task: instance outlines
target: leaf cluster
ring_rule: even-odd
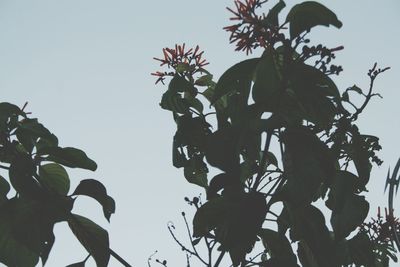
[[[172,112],[177,128],[173,141],[173,166],[184,169],[184,176],[188,182],[203,187],[207,195],[207,202],[197,207],[193,222],[193,236],[198,241],[203,239],[209,250],[216,244],[220,255],[214,265],[209,253],[209,260],[202,261],[207,266],[218,266],[225,253],[229,254],[233,266],[275,266],[296,267],[300,261],[302,266],[388,266],[389,258],[379,256],[386,248],[379,247],[358,227],[364,222],[369,210],[369,204],[364,195],[370,176],[372,165],[382,163],[376,153],[381,149],[378,137],[362,134],[357,125],[358,117],[375,94],[371,91],[375,78],[387,69],[377,69],[375,65],[369,72],[370,88],[363,90],[356,86],[350,87],[341,94],[331,76],[341,73],[342,67],[331,64],[336,52],[344,47],[327,48],[321,44],[309,47],[307,37],[311,29],[317,26],[332,26],[339,28],[343,25],[333,12],[318,2],[309,1],[293,6],[283,23],[279,23],[279,13],[286,5],[281,0],[264,16],[252,16],[254,9],[261,6],[260,1],[236,1],[237,12],[231,10],[240,20],[244,15],[251,19],[225,29],[232,30],[234,38],[250,36],[247,47],[264,49],[262,56],[245,60],[232,66],[215,82],[211,74],[205,71],[201,77],[187,77],[176,72],[161,100],[161,107]],[[263,44],[251,45],[255,40],[251,34],[239,34],[239,26],[254,22],[253,29]],[[249,257],[260,240],[265,248],[258,260]],[[349,92],[357,92],[364,100],[359,108],[350,99]],[[330,214],[328,220],[314,203],[323,200]],[[209,178],[209,171],[213,168],[221,173]],[[239,50],[243,50],[244,38],[238,45]]]

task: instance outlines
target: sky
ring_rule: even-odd
[[[158,258],[168,260],[170,266],[183,266],[186,258],[169,235],[166,226],[169,221],[174,222],[182,239],[186,238],[180,214],[182,210],[193,216],[193,211],[182,201],[185,196],[193,197],[200,193],[196,186],[187,183],[181,171],[172,166],[171,155],[172,139],[175,129],[171,114],[158,106],[166,87],[154,84],[155,79],[149,74],[161,68],[152,58],[162,55],[161,48],[185,42],[187,46],[201,45],[210,64],[208,69],[217,78],[230,66],[246,58],[245,53],[236,52],[228,40],[229,34],[221,29],[231,23],[225,6],[233,6],[233,0],[172,0],[166,1],[106,0],[0,0],[0,101],[13,103],[22,106],[28,100],[27,109],[58,137],[62,146],[71,146],[83,149],[99,166],[97,172],[69,170],[73,189],[81,179],[95,178],[101,181],[116,201],[117,209],[109,225],[102,215],[101,207],[93,200],[83,197],[77,200],[74,211],[93,219],[109,231],[111,247],[134,266],[146,266],[148,257],[158,249]],[[342,91],[355,83],[362,88],[368,88],[367,70],[377,61],[381,67],[391,66],[391,70],[381,75],[376,82],[375,91],[383,95],[383,99],[374,99],[359,120],[361,132],[379,136],[383,147],[380,156],[385,161],[382,166],[373,170],[367,198],[371,203],[372,214],[376,214],[376,207],[385,205],[387,196],[382,193],[388,166],[394,166],[398,158],[400,123],[398,116],[400,55],[398,48],[400,40],[400,2],[396,0],[321,1],[335,12],[343,23],[342,29],[318,27],[309,35],[314,41],[323,40],[328,47],[342,45],[346,48],[337,55],[336,63],[343,66],[344,70],[335,80]],[[52,267],[64,266],[84,259],[87,254],[64,223],[55,225],[56,242],[46,265]],[[109,266],[120,266],[115,260],[111,259]],[[300,2],[287,0],[288,7]],[[91,260],[86,266],[96,266]]]

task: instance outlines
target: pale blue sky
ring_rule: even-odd
[[[75,186],[81,178],[101,179],[117,202],[117,210],[109,225],[102,216],[101,209],[94,201],[82,198],[77,201],[77,211],[87,215],[108,229],[111,237],[111,246],[134,266],[145,266],[147,257],[158,249],[159,256],[168,260],[171,266],[184,266],[185,258],[168,234],[165,224],[172,219],[182,228],[180,210],[189,210],[183,202],[183,197],[197,195],[197,188],[186,183],[181,170],[176,170],[171,163],[171,144],[175,126],[169,113],[159,108],[158,104],[165,87],[154,84],[154,78],[148,74],[160,68],[151,57],[160,55],[163,47],[185,42],[190,46],[201,45],[210,64],[208,69],[218,77],[231,65],[245,58],[245,54],[234,52],[222,27],[230,24],[229,14],[224,7],[233,5],[231,0],[178,0],[160,1],[116,0],[112,1],[98,0],[0,0],[0,80],[1,100],[21,105],[29,100],[28,110],[60,138],[61,145],[82,148],[100,165],[95,173],[71,170],[70,175]],[[399,155],[400,121],[398,117],[400,54],[398,50],[400,38],[400,4],[399,0],[329,1],[320,1],[335,11],[344,25],[342,29],[326,28],[316,29],[311,36],[316,41],[322,38],[328,46],[344,45],[345,49],[338,54],[336,63],[343,65],[344,71],[336,80],[341,89],[357,83],[361,88],[368,85],[367,71],[376,60],[383,66],[391,66],[392,70],[382,75],[376,82],[376,90],[384,96],[383,100],[375,99],[360,119],[361,131],[381,137],[383,166],[374,170],[368,196],[374,214],[376,205],[384,203],[383,185],[388,165],[394,165]],[[87,254],[65,227],[65,223],[56,227],[56,243],[46,266],[54,267],[63,266],[83,259]],[[110,266],[120,266],[111,259]],[[300,1],[288,1],[287,5],[292,5]]]

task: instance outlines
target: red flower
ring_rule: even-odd
[[[158,77],[155,83],[163,82],[166,76],[174,76],[177,72],[184,76],[192,77],[195,73],[200,72],[207,72],[203,67],[209,64],[206,60],[202,58],[204,51],[199,52],[199,46],[197,45],[194,50],[191,48],[185,52],[185,44],[181,45],[175,45],[174,49],[168,48],[164,48],[163,51],[164,58],[153,58],[158,61],[161,62],[160,66],[167,65],[168,68],[171,68],[175,71],[169,72],[162,72],[158,71],[150,74]]]

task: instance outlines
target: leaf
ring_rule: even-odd
[[[7,102],[3,102],[1,103],[0,104],[0,130],[7,130],[7,123],[8,121],[11,116],[24,116],[24,114],[22,110],[17,106],[9,103]]]
[[[213,95],[211,103],[213,104],[219,99],[223,96],[237,89],[237,85],[240,80],[251,80],[255,69],[257,64],[259,60],[257,57],[252,59],[248,59],[236,64],[230,68],[221,76],[216,85],[214,94]]]
[[[175,92],[168,90],[163,95],[160,104],[161,108],[174,112],[181,114],[185,114],[189,112],[189,106],[190,106],[187,100],[183,98],[182,97],[181,95]]]
[[[346,91],[353,91],[359,94],[363,94],[362,89],[355,85],[353,85],[353,86],[347,89]]]
[[[70,187],[70,182],[69,177],[67,172],[61,165],[54,163],[50,163],[39,167],[40,182],[52,191],[57,193],[61,195],[67,195],[69,191]]]
[[[345,199],[345,201],[343,209],[338,211],[333,212],[331,218],[331,222],[335,235],[335,239],[340,240],[346,237],[364,222],[369,210],[369,204],[363,196],[353,194]]]
[[[304,64],[296,64],[293,69],[292,73],[290,77],[290,82],[294,95],[293,97],[297,100],[299,108],[298,107],[299,112],[303,112],[304,114],[303,118],[314,123],[324,129],[330,127],[331,124],[336,113],[336,109],[333,103],[333,99],[340,99],[340,95],[336,85],[328,76],[311,66]]]
[[[186,164],[184,168],[184,175],[188,182],[198,185],[202,187],[207,188],[208,184],[207,176],[208,170],[207,165],[204,163],[202,158],[197,157],[193,157],[187,161],[186,160]]]
[[[39,184],[33,177],[36,172],[36,167],[32,159],[27,155],[18,153],[14,158],[10,166],[9,171],[9,176],[11,184],[16,191],[21,195],[36,198],[42,193],[42,189],[40,188]]]
[[[19,198],[13,198],[1,204],[0,213],[0,261],[9,266],[36,266],[40,256],[44,265],[54,242],[53,225],[55,223],[50,212],[46,206],[48,203]]]
[[[279,1],[268,13],[264,21],[262,22],[264,22],[271,27],[275,27],[279,26],[279,23],[278,16],[281,11],[286,5],[284,1],[280,0]]]
[[[366,233],[359,232],[358,234],[357,234],[352,238],[348,241],[349,253],[352,262],[353,262],[358,266],[374,266],[375,264],[374,247],[372,242]]]
[[[199,208],[194,217],[193,224],[194,237],[199,237],[206,236],[211,230],[215,230],[216,240],[221,243],[221,249],[229,252],[231,258],[234,266],[237,266],[244,260],[245,256],[253,247],[266,215],[266,201],[264,196],[257,192],[248,193],[236,192],[231,191],[229,194],[224,194],[223,196],[212,199]]]
[[[200,77],[195,81],[195,85],[202,86],[210,86],[214,84],[213,80],[212,82],[213,75],[209,74],[205,74],[207,75],[204,75]]]
[[[193,84],[188,81],[184,78],[178,75],[175,75],[170,82],[168,88],[168,92],[174,93],[183,92],[187,92],[191,94],[195,94],[197,91],[197,90],[193,85]]]
[[[50,155],[45,159],[48,161],[52,161],[68,167],[75,168],[80,168],[95,171],[97,168],[97,164],[91,159],[86,155],[86,153],[81,150],[71,147],[67,147],[63,148],[59,147],[47,147],[40,152],[44,155],[46,154]]]
[[[83,262],[74,263],[67,266],[65,267],[85,267],[85,265],[86,261],[81,261]]]
[[[300,35],[304,31],[310,31],[311,28],[319,25],[328,26],[332,25],[337,28],[341,28],[342,24],[338,19],[334,12],[333,12],[320,3],[313,1],[308,1],[295,5],[289,12],[285,21],[290,23],[290,33],[291,39],[293,39]]]
[[[335,173],[335,160],[329,148],[309,129],[305,127],[292,127],[287,129],[283,134],[283,141],[285,145],[284,162],[285,177],[287,177],[287,182],[284,187],[282,193],[285,199],[294,205],[305,206],[316,200],[321,196],[318,192],[324,183],[330,183]]]
[[[96,180],[92,179],[85,179],[87,180],[82,180],[76,188],[73,194],[71,195],[83,195],[91,197],[98,201],[102,206],[104,215],[108,221],[110,220],[110,216],[115,212],[115,202],[112,197],[109,196],[106,189],[102,183]]]
[[[330,189],[326,203],[326,206],[333,211],[339,211],[343,209],[345,203],[347,198],[351,196],[355,193],[361,190],[362,183],[360,179],[355,175],[347,171],[337,171],[337,172],[333,179],[333,182]]]
[[[284,234],[280,234],[277,232],[270,229],[262,229],[259,235],[261,237],[263,245],[268,250],[271,257],[276,259],[279,263],[279,266],[283,266],[287,267],[292,266],[297,266],[297,259],[288,240]]]
[[[258,63],[255,70],[254,80],[254,84],[252,90],[252,96],[254,101],[259,104],[264,104],[266,111],[272,111],[276,110],[276,108],[278,93],[281,90],[280,85],[280,79],[278,71],[275,65],[274,56],[272,53],[266,52],[263,56]]]
[[[239,139],[239,134],[238,130],[231,127],[227,127],[229,128],[220,129],[213,133],[207,136],[207,140],[206,151],[205,149],[207,162],[211,165],[220,169],[226,172],[231,172],[239,169],[239,149],[238,145]]]
[[[0,175],[0,204],[1,206],[1,202],[7,199],[7,195],[10,190],[10,186],[8,182],[5,178]]]
[[[74,234],[80,242],[90,254],[94,259],[98,267],[107,267],[109,260],[110,256],[109,239],[107,231],[89,219],[82,216],[76,214],[72,214],[68,221],[68,225]]]

